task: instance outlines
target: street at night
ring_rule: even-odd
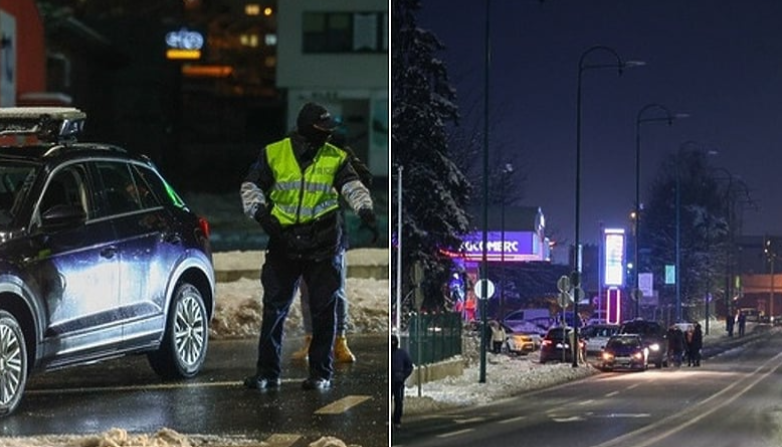
[[[441,411],[432,411],[406,417],[401,428],[393,432],[392,444],[398,447],[499,445],[599,447],[632,446],[778,446],[782,438],[779,428],[782,412],[779,403],[782,333],[773,329],[764,335],[745,339],[746,343],[737,344],[720,352],[708,350],[715,356],[705,359],[701,367],[670,367],[639,372],[598,373],[585,379],[567,382],[562,385],[498,399],[486,405],[467,406]],[[491,387],[489,378],[486,387]]]

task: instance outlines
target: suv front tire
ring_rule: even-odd
[[[182,282],[177,288],[172,301],[164,336],[160,349],[148,355],[150,365],[157,374],[166,379],[192,378],[197,374],[205,360],[208,341],[208,315],[201,294],[197,288],[186,282]]]

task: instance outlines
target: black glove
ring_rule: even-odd
[[[259,223],[266,233],[271,237],[279,237],[282,232],[282,227],[279,221],[275,216],[271,215],[270,211],[264,206],[260,206],[254,216],[255,220]]]
[[[368,228],[372,233],[372,238],[371,243],[376,243],[379,237],[379,233],[377,225],[376,218],[375,214],[373,210],[369,208],[362,208],[358,210],[358,214],[362,221],[364,226]]]

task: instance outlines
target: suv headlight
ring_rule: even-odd
[[[660,346],[658,343],[654,343],[649,345],[649,349],[652,351],[656,351],[655,352],[660,350]]]

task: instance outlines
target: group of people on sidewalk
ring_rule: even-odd
[[[701,362],[701,353],[703,345],[703,335],[700,323],[688,324],[685,332],[679,325],[673,324],[669,327],[666,337],[668,344],[668,348],[667,352],[669,365],[678,367],[682,365],[685,358],[688,366],[699,367]]]

